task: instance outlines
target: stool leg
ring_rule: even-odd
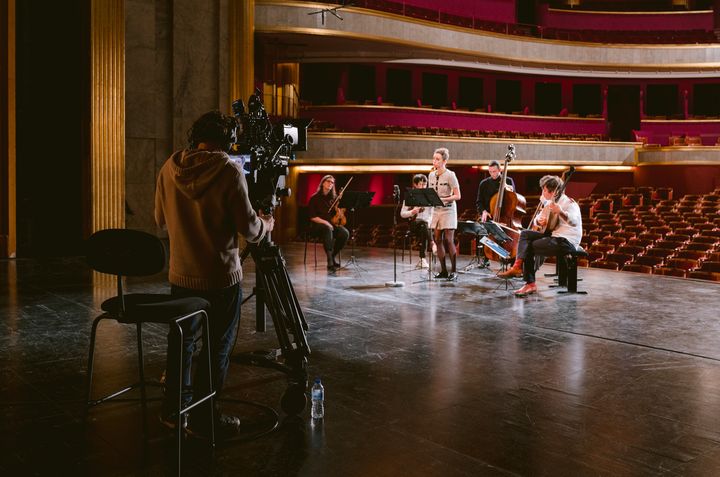
[[[210,345],[209,326],[209,318],[206,312],[203,310],[203,327],[204,325],[203,336],[204,341],[203,345],[206,350],[208,367],[208,395],[212,397],[209,398],[210,414],[210,444],[211,448],[215,448],[215,435],[214,422],[215,424],[214,415],[215,411],[214,406],[215,399],[214,394],[215,394],[212,376],[212,357]]]
[[[558,255],[556,258],[556,266],[558,277],[558,285],[562,287],[566,287],[568,283],[568,275],[569,259],[564,255]]]
[[[307,235],[306,235],[304,247],[304,259],[303,263],[306,264],[307,256],[308,241],[309,239]]]
[[[577,292],[577,261],[576,257],[572,256],[566,259],[567,267],[567,274],[566,279],[568,292],[575,293]]]
[[[557,292],[559,293],[578,294],[587,294],[587,291],[578,291],[577,286],[578,279],[577,274],[577,258],[574,254],[566,257],[567,269],[566,274],[567,290]]]
[[[138,361],[139,383],[141,395],[141,403],[144,416],[147,410],[147,401],[144,368],[144,355],[142,333],[142,323],[138,322],[136,325],[136,331],[138,355]]]
[[[92,326],[89,349],[88,362],[87,376],[86,391],[86,409],[90,407],[91,400],[92,382],[94,366],[94,361],[95,345],[97,330],[100,320],[101,322],[102,317],[97,317],[94,321]]]

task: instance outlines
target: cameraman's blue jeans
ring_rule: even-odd
[[[172,285],[171,294],[175,297],[197,296],[205,299],[212,305],[208,311],[213,389],[219,394],[223,388],[229,367],[230,357],[235,341],[240,314],[242,295],[241,283],[219,290],[203,291],[188,289]],[[201,358],[196,368],[195,379],[191,380],[191,370],[195,336],[202,328],[202,322],[200,318],[184,321],[182,325],[183,335],[183,371],[182,375],[183,407],[192,401],[193,389],[201,396],[206,395],[208,387],[207,364],[204,353],[200,354]],[[180,378],[177,371],[178,353],[180,349],[178,335],[172,327],[168,337],[166,376],[166,390],[163,405],[163,415],[168,416],[177,411],[177,391]]]

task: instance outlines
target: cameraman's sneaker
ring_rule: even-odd
[[[416,269],[427,269],[429,266],[428,261],[424,257],[420,259],[416,266]]]

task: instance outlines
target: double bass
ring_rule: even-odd
[[[508,165],[515,157],[515,150],[514,145],[508,145],[508,152],[505,157],[500,183],[500,187],[497,193],[491,198],[490,205],[493,211],[492,222],[501,227],[510,240],[499,244],[504,249],[510,253],[509,259],[514,259],[517,253],[517,249],[520,235],[521,226],[521,216],[525,214],[526,201],[525,197],[511,189],[507,184],[507,177]],[[488,247],[484,247],[485,256],[490,260],[500,261],[500,257]]]
[[[348,181],[343,187],[337,196],[332,203],[328,211],[331,216],[330,221],[332,225],[336,227],[343,226],[347,223],[347,219],[345,215],[345,209],[338,207],[340,201],[344,192],[354,177],[351,177]]]

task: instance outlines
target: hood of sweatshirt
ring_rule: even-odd
[[[174,153],[171,158],[170,169],[173,180],[180,191],[186,196],[191,199],[196,199],[202,196],[212,183],[223,171],[226,165],[230,160],[228,155],[224,152],[186,149]]]

